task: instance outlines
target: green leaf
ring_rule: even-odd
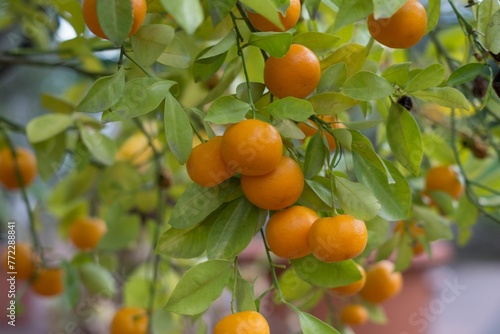
[[[387,139],[392,152],[397,161],[403,165],[407,170],[415,176],[418,176],[419,171],[423,156],[423,145],[420,130],[417,123],[409,111],[397,103],[393,103],[389,111],[386,125]]]
[[[305,46],[315,53],[318,56],[323,56],[332,52],[332,47],[338,43],[340,39],[340,37],[331,34],[309,31],[311,32],[304,32],[294,36],[293,41],[294,44],[300,44]]]
[[[269,112],[269,113],[278,118],[285,119],[290,119],[299,122],[304,121],[314,114],[314,111],[311,104],[305,100],[292,97],[287,97],[277,100],[270,104],[265,107],[265,111]]]
[[[283,28],[283,24],[282,24],[278,15],[279,14],[277,4],[276,6],[276,1],[272,0],[243,0],[240,2],[253,11],[263,16],[270,21],[279,28]]]
[[[132,207],[135,203],[135,194],[141,191],[143,184],[142,177],[136,169],[128,162],[117,162],[103,170],[98,186],[98,192],[100,197],[105,204],[109,204],[122,205],[122,210]]]
[[[99,243],[98,249],[103,250],[110,250],[114,251],[126,248],[132,244],[137,240],[140,233],[140,227],[141,223],[139,215],[132,215],[124,212],[120,205],[113,205],[106,211],[105,219],[108,230]]]
[[[63,2],[59,2],[54,8],[62,18],[68,22],[73,28],[76,34],[79,35],[83,34],[85,30],[85,23],[83,17],[81,5],[78,1],[65,1]]]
[[[193,65],[193,74],[195,82],[199,82],[209,80],[221,67],[226,59],[228,51],[210,58],[208,58],[195,61]],[[210,51],[210,47],[203,49],[199,54],[200,57],[207,52]]]
[[[74,103],[63,98],[58,97],[43,93],[40,96],[41,100],[41,104],[43,108],[47,109],[56,113],[69,114],[73,112],[75,108]]]
[[[186,113],[183,108],[173,95],[167,94],[165,101],[164,118],[166,139],[170,149],[180,164],[184,164],[188,159],[191,152],[192,144],[193,132],[188,115]]]
[[[209,48],[209,50],[198,56],[195,61],[200,61],[212,58],[221,55],[225,53],[236,44],[236,34],[233,29],[229,31],[229,32],[223,39],[213,46]]]
[[[407,180],[395,166],[386,160],[382,161],[388,170],[393,179],[394,183],[388,183],[386,173],[375,166],[375,162],[364,158],[357,154],[353,154],[354,171],[357,179],[364,184],[369,187],[373,194],[378,200],[381,206],[378,215],[387,220],[397,220],[406,219],[410,216],[411,200],[411,190]]]
[[[292,42],[292,34],[287,32],[254,32],[249,35],[248,45],[254,46],[259,48],[267,52],[270,56],[280,58],[284,56],[288,51]]]
[[[231,179],[215,187],[211,188],[205,188],[195,183],[190,184],[179,199],[174,207],[168,224],[179,229],[184,229],[192,227],[200,223],[221,205],[233,192],[239,188],[239,182]]]
[[[384,306],[382,305],[377,304],[365,303],[364,305],[366,308],[368,312],[370,321],[374,323],[374,324],[383,325],[387,323],[387,317],[385,313]]]
[[[386,238],[387,232],[389,228],[389,222],[377,215],[376,217],[370,220],[365,221],[368,233],[368,240],[367,244],[360,257],[365,257],[370,255],[374,251],[380,247],[384,242]]]
[[[316,19],[321,0],[305,0],[304,3],[305,6],[309,15],[313,20]]]
[[[471,83],[482,71],[488,67],[487,65],[479,63],[469,63],[471,64],[466,64],[458,68],[452,72],[447,81],[448,86],[457,86],[461,84]]]
[[[162,54],[158,57],[157,62],[164,65],[169,66],[176,68],[184,69],[188,68],[191,64],[191,56],[181,40],[176,36],[168,46],[164,50]]]
[[[427,6],[426,10],[427,12],[427,20],[426,35],[433,30],[437,25],[438,24],[441,12],[441,1],[439,0],[429,0]]]
[[[485,40],[484,32],[486,31],[489,24],[491,18],[496,11],[500,10],[500,2],[493,0],[487,0],[481,2],[477,7],[476,5],[477,10],[475,11],[476,25],[476,30],[483,33],[477,36],[480,42],[484,44]]]
[[[238,278],[236,284],[236,291],[235,295],[236,299],[236,307],[238,312],[249,311],[257,311],[256,305],[254,299],[255,294],[253,285],[250,282],[238,275]]]
[[[340,93],[334,92],[327,92],[325,93],[316,94],[309,98],[308,100],[312,105],[315,112],[320,115],[328,115],[340,113],[348,110],[359,103],[355,100]]]
[[[384,121],[380,119],[377,120],[356,121],[348,122],[343,122],[344,125],[349,129],[357,130],[360,131],[365,130],[376,127],[377,126]]]
[[[376,20],[390,17],[395,13],[405,4],[407,0],[395,0],[391,1],[381,0],[373,0],[373,11],[374,17]]]
[[[336,192],[340,205],[346,214],[349,214],[364,221],[369,220],[375,217],[381,207],[377,200],[370,190],[363,184],[354,182],[342,177],[335,177],[335,184]]]
[[[345,0],[342,1],[337,14],[335,20],[333,31],[335,31],[345,26],[367,17],[373,10],[373,6],[371,1],[359,0]]]
[[[412,241],[412,237],[406,233],[401,236],[400,240],[399,245],[394,263],[395,264],[394,271],[401,272],[408,268],[413,258],[412,245],[411,247]]]
[[[413,215],[416,221],[422,224],[425,231],[425,236],[428,241],[434,241],[440,239],[444,239],[451,240],[453,237],[453,233],[451,229],[450,224],[448,220],[437,213],[433,210],[429,208],[417,205],[413,205]]]
[[[63,114],[47,114],[32,119],[27,125],[26,130],[28,138],[31,143],[38,143],[49,139],[63,132],[73,124],[73,119],[71,116]]]
[[[175,35],[175,31],[173,27],[163,24],[151,24],[142,26],[131,38],[131,42],[136,61],[143,66],[147,66],[153,64],[158,59],[165,49],[172,41]]]
[[[388,81],[401,87],[404,87],[409,79],[409,68],[411,64],[410,62],[406,62],[400,63],[393,64],[386,68],[382,73],[382,77],[388,80]]]
[[[458,236],[457,240],[459,245],[465,245],[469,241],[472,234],[472,228],[476,223],[478,219],[479,211],[477,207],[470,200],[467,196],[461,196],[458,201],[458,206],[453,214],[453,218],[456,223],[458,227]]]
[[[339,262],[329,263],[317,259],[312,255],[310,255],[305,257],[293,260],[291,262],[297,275],[307,282],[313,285],[325,288],[330,288],[347,285],[360,279],[361,275],[354,261],[348,260]]]
[[[111,139],[103,134],[92,127],[86,126],[80,126],[80,133],[82,141],[94,158],[98,161],[106,165],[110,165],[114,162],[116,150],[115,142]]]
[[[144,115],[156,109],[168,94],[171,87],[177,84],[176,82],[168,80],[163,80],[151,78],[135,78],[126,83],[122,98],[108,110],[104,111],[102,118],[102,122],[112,122],[119,121]]]
[[[208,261],[200,263],[189,269],[182,277],[176,286],[164,309],[171,312],[186,315],[196,315],[205,311],[221,294],[224,288],[228,282],[232,273],[231,262],[220,260],[208,260]]]
[[[286,301],[291,302],[297,301],[305,297],[309,294],[313,287],[312,285],[306,282],[298,276],[292,266],[285,270],[280,276],[278,281],[283,296]]]
[[[41,142],[33,143],[32,145],[35,151],[36,156],[37,160],[37,168],[40,175],[44,180],[49,180],[49,178],[57,172],[62,165],[66,156],[66,137],[67,139],[66,133],[60,133],[60,134]]]
[[[325,70],[321,76],[320,80],[316,89],[317,94],[321,93],[330,92],[340,92],[340,88],[344,83],[347,77],[347,67],[345,63],[338,63],[329,67]]]
[[[155,251],[156,253],[176,258],[189,259],[201,256],[206,249],[208,234],[214,220],[209,217],[205,221],[198,225],[185,229],[170,228],[160,237]]]
[[[321,320],[308,313],[298,311],[299,319],[301,328],[304,334],[341,334],[337,330],[332,327]]]
[[[97,15],[99,24],[106,37],[116,45],[121,46],[127,38],[132,27],[133,21],[133,13],[132,2],[128,0],[96,0]]]
[[[114,279],[110,271],[101,266],[94,263],[89,262],[83,264],[78,267],[80,278],[83,284],[91,294],[108,297],[113,297],[116,293],[116,288]]]
[[[433,64],[420,71],[414,76],[410,80],[404,88],[405,92],[409,93],[421,90],[440,85],[444,81],[446,76],[445,67],[440,64]]]
[[[374,261],[378,261],[383,260],[389,258],[395,249],[398,244],[398,242],[400,237],[398,234],[394,234],[389,237],[378,249],[377,254]]]
[[[470,109],[470,104],[466,97],[458,90],[454,88],[450,87],[435,87],[424,90],[413,92],[412,95],[426,102],[433,102],[438,104],[442,106],[453,108],[462,108],[468,110]]]
[[[329,185],[330,181],[324,178],[323,178],[326,182],[318,182],[317,176],[310,180],[308,179],[305,180],[304,187],[302,194],[298,201],[299,204],[306,206],[316,211],[327,211],[331,210],[332,200],[332,194]],[[328,186],[324,184],[327,183]]]
[[[257,208],[251,204],[243,197],[232,202],[220,213],[209,233],[207,243],[207,257],[210,259],[216,259],[231,260],[247,247],[255,234],[257,229]]]
[[[109,108],[118,102],[122,96],[125,86],[125,80],[124,67],[121,67],[115,74],[97,79],[92,85],[87,93],[77,106],[76,111],[82,112],[97,113]]]
[[[263,83],[256,82],[252,82],[246,83],[247,82],[242,82],[237,86],[236,91],[236,97],[240,100],[248,103],[251,101],[256,102],[262,97],[266,87]],[[251,87],[248,89],[247,83]]]
[[[500,53],[500,10],[498,10],[490,17],[487,27],[486,25],[485,38],[485,46],[492,54],[497,55]]]
[[[242,121],[247,113],[251,110],[251,106],[247,103],[241,101],[232,96],[224,95],[215,100],[210,106],[204,121],[210,122],[216,124],[221,124],[236,123]]]
[[[371,72],[365,71],[359,71],[349,77],[341,88],[342,93],[351,98],[363,101],[366,101],[384,98],[392,94],[395,89],[388,80]]]
[[[161,0],[161,2],[166,11],[173,16],[175,20],[182,28],[188,35],[193,34],[196,30],[202,23],[204,19],[203,9],[199,0],[194,0],[173,1],[167,0]]]
[[[235,79],[240,73],[242,66],[241,57],[235,57],[227,64],[221,78],[218,83],[207,95],[199,105],[203,105],[212,101],[224,94],[227,88],[232,84]]]
[[[214,27],[220,23],[231,11],[236,4],[238,0],[208,0],[209,11],[212,21]]]
[[[273,123],[273,124],[277,129],[283,137],[293,139],[303,139],[305,138],[304,134],[300,129],[295,122],[288,119],[282,119],[276,118]]]
[[[68,300],[69,304],[72,308],[76,308],[80,299],[81,293],[81,284],[78,272],[74,266],[70,263],[64,260],[61,264],[65,274],[64,277],[64,297]]]
[[[327,156],[328,150],[324,143],[323,138],[319,130],[315,135],[313,135],[308,143],[304,160],[304,165],[303,169],[305,178],[309,179],[320,172],[324,165],[325,161],[325,157]]]

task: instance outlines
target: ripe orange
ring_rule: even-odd
[[[464,188],[457,174],[451,166],[443,165],[445,166],[440,166],[429,169],[426,175],[425,183],[425,187],[424,194],[433,191],[441,191],[449,194],[452,198],[457,199],[463,194]]]
[[[22,187],[18,180],[16,169],[19,168],[22,184],[25,187],[29,186],[35,179],[37,174],[37,164],[35,156],[28,150],[23,148],[19,147],[15,149],[16,156],[15,160],[10,148],[4,148],[0,153],[0,182],[8,189],[14,190]]]
[[[98,218],[86,217],[82,217],[78,218],[71,223],[69,230],[69,236],[74,245],[78,248],[84,250],[91,250],[95,248],[102,238],[107,231],[107,226],[103,219]]]
[[[253,26],[258,30],[265,32],[269,31],[278,32],[282,32],[288,30],[296,25],[300,17],[301,11],[301,5],[300,0],[290,0],[290,5],[286,11],[284,16],[279,12],[279,17],[282,24],[283,25],[283,29],[277,26],[267,19],[261,15],[250,11],[247,11],[248,18]]]
[[[320,218],[313,223],[309,235],[309,245],[315,257],[326,262],[336,262],[354,258],[362,253],[366,246],[367,242],[367,229],[364,222],[346,214],[342,214],[331,217]]]
[[[16,272],[15,276],[17,280],[23,280],[31,278],[33,274],[35,266],[35,259],[30,245],[26,243],[20,242],[15,243],[15,249],[12,249],[12,247],[6,246],[2,249],[2,258],[1,262],[4,267],[5,272]],[[8,264],[10,259],[10,265]]]
[[[266,239],[270,249],[275,254],[283,258],[292,259],[303,257],[311,253],[308,243],[308,234],[311,226],[315,220],[319,218],[316,212],[309,208],[302,206],[293,206],[273,214],[269,220],[266,227]]]
[[[328,289],[333,293],[333,294],[339,297],[347,296],[351,296],[354,295],[360,291],[364,285],[366,280],[366,273],[364,269],[361,265],[357,264],[356,265],[357,267],[362,276],[359,280],[344,286],[337,287]]]
[[[271,93],[278,98],[282,98],[290,96],[298,98],[305,98],[316,89],[320,79],[321,71],[319,60],[313,52],[305,46],[297,44],[292,44],[283,58],[269,57],[264,66],[264,82]]]
[[[63,280],[64,273],[62,268],[58,267],[51,268],[42,268],[38,269],[32,282],[32,288],[36,293],[40,295],[49,297],[58,295],[63,292],[64,288],[64,284]]]
[[[249,201],[258,207],[269,210],[281,210],[295,203],[299,198],[302,192],[304,185],[304,176],[298,164],[291,158],[286,156],[282,156],[281,160],[276,168],[267,174],[258,176],[254,176],[242,175],[241,180],[241,185],[243,193]]]
[[[300,129],[305,135],[306,137],[310,137],[316,134],[318,130],[318,126],[314,122],[313,124],[314,128],[305,123],[301,121],[298,125]],[[336,148],[336,142],[334,137],[328,131],[322,131],[324,137],[325,135],[330,151],[334,151]],[[331,123],[331,127],[335,129],[336,128],[345,128],[344,124],[336,122],[334,116],[326,116],[320,117],[326,121]]]
[[[215,334],[270,334],[270,329],[266,319],[260,313],[253,311],[244,311],[229,315],[221,319],[216,325],[213,332]]]
[[[364,286],[358,294],[365,300],[372,303],[381,303],[397,294],[401,291],[403,283],[403,278],[401,272],[394,272],[394,264],[387,260],[383,260],[376,263],[369,269],[367,271],[366,281]]]
[[[188,174],[191,180],[204,187],[213,187],[225,181],[234,175],[234,171],[227,165],[222,156],[222,136],[215,136],[206,142],[194,147],[186,165]]]
[[[222,156],[224,160],[232,170],[243,175],[263,175],[269,173],[277,166],[281,159],[283,152],[283,143],[279,132],[274,126],[266,122],[255,119],[250,119],[242,121],[227,128],[222,138],[221,148]]]
[[[340,318],[343,323],[352,326],[361,325],[367,322],[368,318],[368,312],[364,306],[357,304],[351,304],[353,305],[348,305],[342,308],[340,315]]]
[[[424,252],[425,250],[422,244],[418,239],[419,236],[424,236],[425,232],[423,228],[417,225],[413,222],[409,223],[408,227],[406,229],[404,221],[400,221],[394,226],[393,233],[400,233],[403,235],[409,230],[411,236],[413,240],[412,239],[413,244],[412,251],[414,255],[418,255]]]
[[[373,14],[368,15],[367,23],[368,29],[371,36],[380,43],[391,48],[408,48],[418,43],[425,34],[427,26],[427,15],[424,6],[416,0],[408,0],[392,17],[375,20]]]
[[[95,35],[104,39],[108,39],[102,29],[100,24],[98,20],[97,13],[96,0],[83,0],[82,5],[82,12],[85,23],[91,32],[95,34]],[[133,21],[129,36],[131,36],[139,29],[143,22],[145,18],[147,10],[147,4],[146,0],[132,0],[133,16]]]
[[[147,314],[146,310],[138,307],[121,307],[115,314],[112,320],[110,330],[110,334],[146,334],[149,320]]]

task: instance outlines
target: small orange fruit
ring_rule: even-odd
[[[249,119],[242,121],[227,128],[222,138],[221,149],[223,159],[232,170],[243,175],[263,175],[269,173],[280,163],[283,152],[283,145],[280,133],[274,126],[266,122],[255,119]]]
[[[37,162],[35,157],[29,150],[19,147],[15,149],[15,160],[12,151],[8,148],[4,148],[0,153],[0,182],[8,189],[12,190],[21,188],[21,185],[18,181],[17,169],[18,167],[22,181],[22,186],[27,187],[32,184],[36,177],[37,173]]]
[[[186,165],[188,176],[196,183],[204,187],[213,187],[220,184],[234,175],[234,171],[227,165],[222,156],[222,136],[216,136],[205,142],[193,148]]]
[[[248,18],[253,26],[258,30],[264,32],[272,31],[275,32],[282,32],[288,30],[296,25],[300,17],[301,11],[301,5],[300,0],[290,0],[290,5],[286,11],[284,16],[279,12],[279,17],[282,24],[283,28],[277,26],[263,16],[259,14],[249,11],[247,11]]]
[[[112,320],[110,330],[110,334],[146,334],[149,320],[146,310],[138,307],[121,307],[115,314]]]
[[[15,247],[5,246],[2,252],[2,262],[1,262],[4,266],[6,272],[15,272],[14,276],[15,276],[17,280],[23,280],[31,278],[34,272],[35,264],[35,259],[30,245],[26,243],[20,242],[15,243]]]
[[[301,121],[298,125],[300,129],[305,135],[306,137],[310,137],[316,134],[318,130],[318,126],[314,122],[313,124],[314,128],[305,123]],[[336,140],[330,132],[322,131],[324,137],[325,135],[330,151],[334,151],[336,148]],[[325,116],[323,117],[319,116],[327,122],[331,122],[331,126],[333,129],[338,128],[343,128],[347,127],[342,123],[336,122],[334,116]]]
[[[245,311],[241,312],[238,312],[227,316],[218,321],[214,329],[213,334],[270,334],[270,329],[267,320],[260,313],[253,311]]]
[[[357,304],[351,304],[353,305],[348,305],[342,308],[340,315],[340,318],[343,323],[347,325],[354,326],[361,325],[367,322],[368,318],[368,312],[364,306]]]
[[[365,283],[366,279],[366,273],[364,269],[361,265],[357,264],[356,265],[362,277],[359,280],[344,286],[337,287],[328,289],[333,293],[333,294],[339,297],[347,296],[351,296],[356,294],[361,290]]]
[[[108,39],[102,29],[97,16],[97,11],[96,0],[83,0],[82,5],[82,12],[85,23],[91,32],[95,34],[95,35],[104,39]],[[133,17],[133,21],[129,36],[132,36],[139,29],[143,22],[146,16],[147,10],[147,4],[146,0],[132,0]]]
[[[321,71],[319,60],[313,52],[305,46],[298,44],[292,44],[286,54],[281,58],[269,57],[264,66],[264,82],[271,93],[278,98],[282,98],[290,96],[297,98],[305,98],[316,89],[320,79]]]
[[[394,226],[393,233],[399,233],[403,236],[408,230],[412,238],[413,245],[412,247],[412,251],[414,255],[418,255],[424,252],[425,250],[422,244],[418,239],[419,236],[424,236],[425,234],[424,229],[413,222],[408,223],[408,227],[405,227],[405,221],[400,221]]]
[[[303,257],[311,253],[308,243],[308,236],[310,228],[314,221],[319,218],[316,212],[309,208],[302,206],[293,206],[273,214],[269,220],[266,227],[266,239],[270,249],[275,254],[281,257],[289,259],[294,259]]]
[[[403,278],[401,272],[394,272],[394,264],[387,260],[382,260],[382,261],[375,263],[372,267],[367,270],[366,277],[366,281],[364,286],[358,294],[365,300],[372,303],[381,303],[397,294],[401,291],[403,283]]]
[[[456,173],[451,166],[443,165],[445,166],[440,166],[429,169],[426,175],[425,183],[425,187],[424,194],[433,191],[441,191],[449,194],[452,198],[457,199],[463,194],[464,188],[459,178]]]
[[[74,245],[78,248],[84,250],[91,250],[95,248],[102,238],[107,231],[107,226],[103,219],[98,218],[86,217],[82,217],[78,218],[71,223],[69,230],[69,236]]]
[[[282,156],[281,160],[276,168],[267,174],[263,175],[255,176],[242,175],[241,180],[242,191],[248,200],[259,208],[270,210],[281,210],[295,203],[299,198],[304,187],[304,176],[298,164],[291,158],[286,156]]]
[[[36,271],[34,279],[31,284],[33,291],[42,296],[50,297],[58,295],[63,292],[64,288],[64,273],[62,268],[58,267],[51,268],[41,268]]]
[[[371,36],[380,43],[391,48],[398,48],[403,49],[411,47],[418,43],[425,34],[427,26],[427,15],[424,6],[416,0],[408,0],[398,11],[388,18],[375,19],[373,14],[369,14],[367,21],[368,30]]]
[[[150,145],[148,137],[142,132],[137,132],[126,139],[121,145],[117,151],[115,155],[115,159],[119,161],[128,161],[135,166],[138,167],[145,166],[153,158],[154,154],[152,147]],[[156,150],[161,150],[162,145],[159,140],[155,138],[152,143]]]
[[[326,262],[336,262],[354,258],[362,253],[366,246],[368,237],[366,225],[362,220],[359,220],[350,215],[344,214],[331,217],[320,218],[314,222],[310,230],[309,237],[309,245],[315,257]]]

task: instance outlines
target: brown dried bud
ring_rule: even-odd
[[[173,182],[173,179],[171,174],[170,171],[164,168],[163,168],[160,173],[158,181],[159,187],[163,189],[167,189],[170,188]]]
[[[478,98],[482,98],[486,95],[488,88],[488,81],[483,77],[479,75],[474,79],[473,84],[472,92],[474,96]]]

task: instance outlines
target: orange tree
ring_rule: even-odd
[[[211,306],[227,289],[232,295],[219,327],[246,328],[259,318],[263,334],[268,332],[263,305],[271,300],[297,313],[303,333],[335,333],[350,325],[383,320],[380,302],[399,292],[404,284],[400,273],[410,266],[416,244],[432,257],[432,242],[446,238],[465,244],[479,215],[500,222],[499,113],[500,5],[495,0],[469,1],[467,5],[430,0],[425,7],[415,0],[322,0],[289,1],[285,0],[85,0],[68,0],[26,1],[8,0],[2,4],[0,27],[8,42],[0,55],[1,66],[37,66],[71,69],[77,74],[58,91],[26,98],[39,100],[45,112],[18,124],[7,110],[0,109],[0,177],[2,197],[10,201],[22,198],[27,210],[29,235],[16,235],[20,245],[30,244],[25,264],[14,263],[15,239],[9,231],[3,251],[3,269],[16,270],[16,266],[33,268],[21,282],[47,298],[63,298],[77,324],[84,327],[97,320],[83,316],[80,306],[112,300],[117,315],[105,319],[114,333],[181,333],[187,316],[200,333],[214,328],[198,315],[213,311]],[[256,279],[240,271],[239,257],[254,240],[266,258],[271,281],[269,288],[256,293]],[[328,299],[349,286],[349,293],[342,297],[351,307],[342,313],[332,308],[328,319],[319,319],[307,311],[324,298]],[[41,243],[39,233],[50,226],[49,221],[56,221],[58,235],[74,251],[60,255],[50,242]],[[37,159],[25,159],[26,148],[16,140],[24,135]],[[19,214],[0,204],[2,223]],[[74,224],[94,216],[100,227],[88,224],[79,232]],[[64,26],[72,37],[61,40],[59,26]],[[394,285],[387,294],[379,294],[385,283]],[[307,213],[306,219],[289,212]],[[124,316],[120,310],[134,310]],[[441,19],[443,9],[450,14]]]

